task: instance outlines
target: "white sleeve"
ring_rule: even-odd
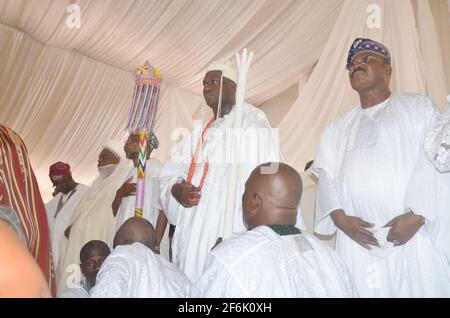
[[[435,248],[439,251],[447,255],[450,261],[450,216],[449,209],[450,187],[450,173],[442,173],[438,172],[430,161],[422,153],[408,183],[404,199],[404,203],[405,211],[411,211],[418,215],[425,217],[425,228]]]
[[[125,265],[120,263],[122,262],[117,262],[117,257],[109,258],[106,259],[102,266],[100,271],[97,276],[96,284],[91,290],[90,294],[92,298],[118,298],[127,296],[128,284],[129,277],[128,272]]]
[[[160,195],[160,183],[159,176],[155,177],[151,177],[149,184],[152,198],[152,202],[151,203],[152,207],[151,208],[158,210],[163,210]]]
[[[423,152],[420,152],[419,158],[408,182],[404,199],[404,207],[405,211],[412,211],[416,214],[421,215],[426,218],[427,221],[433,221],[436,217],[438,193],[441,190],[437,188],[440,175],[433,165],[428,161]]]
[[[322,169],[319,169],[319,178],[317,187],[316,200],[316,206],[315,231],[319,234],[326,235],[330,235],[334,234],[337,229],[332,220],[330,216],[330,213],[338,209],[343,209],[342,201],[337,187],[334,181],[331,179],[326,171]]]
[[[191,159],[190,136],[187,136],[184,141],[177,146],[177,151],[167,160],[162,169],[159,177],[160,203],[170,224],[176,225],[178,214],[182,206],[173,196],[171,192],[172,186],[176,183],[187,178],[187,175]]]
[[[428,132],[425,139],[424,147],[427,157],[440,172],[450,172],[450,107],[446,113],[440,116],[439,117],[433,127]]]

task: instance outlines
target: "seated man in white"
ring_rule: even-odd
[[[114,238],[114,250],[105,261],[100,270],[97,277],[97,282],[95,286],[91,291],[91,297],[102,298],[120,297],[131,298],[145,297],[180,298],[188,296],[191,283],[185,275],[174,265],[169,262],[159,255],[155,254],[155,232],[150,222],[144,218],[132,217],[127,220],[119,229]]]
[[[197,297],[357,297],[349,272],[337,255],[327,246],[311,235],[302,233],[295,226],[302,189],[301,177],[296,170],[285,164],[280,163],[278,171],[272,174],[263,174],[266,164],[258,166],[251,174],[245,185],[245,191],[242,198],[243,218],[249,231],[236,237],[226,240],[212,250],[202,277],[193,285],[191,296]]]

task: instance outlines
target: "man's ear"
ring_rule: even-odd
[[[227,82],[226,80],[228,87],[232,90],[236,90],[237,85],[236,84],[236,83],[228,79],[227,78]]]
[[[257,193],[254,193],[251,198],[250,203],[250,207],[252,212],[260,209],[262,205],[262,200],[261,196]]]

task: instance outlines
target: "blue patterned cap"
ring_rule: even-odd
[[[148,133],[147,142],[150,146],[150,149],[153,150],[158,148],[159,146],[159,142],[156,136],[153,132]]]
[[[354,41],[349,51],[347,60],[346,69],[350,69],[353,59],[357,55],[363,52],[369,52],[384,58],[390,65],[391,61],[391,56],[389,51],[387,47],[380,43],[370,39],[358,38],[354,40]]]

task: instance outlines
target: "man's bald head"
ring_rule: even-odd
[[[119,245],[128,245],[133,243],[138,242],[146,246],[155,252],[155,242],[156,238],[154,229],[152,225],[149,221],[144,218],[140,217],[132,217],[127,220],[119,229],[116,234],[114,238],[113,246],[114,248]]]
[[[300,176],[296,170],[288,165],[281,163],[266,163],[254,168],[245,185],[245,191],[243,197],[243,215],[244,221],[248,228],[251,229],[260,225],[268,225],[272,224],[283,225],[295,225],[297,217],[297,212],[302,192],[302,181]],[[278,165],[278,169],[268,168]]]

